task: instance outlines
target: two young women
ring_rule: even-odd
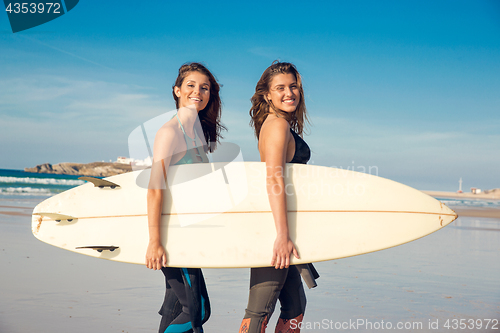
[[[307,118],[301,77],[293,64],[274,62],[264,73],[257,84],[250,113],[257,138],[261,161],[266,163],[268,196],[275,223],[277,234],[270,263],[273,267],[251,268],[249,301],[239,332],[263,332],[279,298],[281,306],[281,312],[275,332],[296,332],[289,326],[298,327],[305,310],[306,301],[299,270],[296,266],[290,266],[290,256],[300,257],[289,235],[283,171],[286,163],[307,163],[310,157],[310,149],[301,137]],[[169,165],[204,162],[208,161],[205,152],[214,150],[221,131],[219,85],[211,73],[203,65],[192,63],[181,67],[172,92],[179,112],[157,132],[154,147],[154,159],[148,196],[148,215],[150,239],[146,257],[147,268],[163,270],[166,281],[166,290],[164,302],[160,312],[162,316],[159,332],[203,332],[202,325],[210,315],[209,301],[201,269],[191,269],[166,267],[167,261],[165,251],[160,239],[160,222],[165,180]],[[201,129],[196,127],[197,116],[201,124]],[[201,131],[206,143],[198,136]],[[305,269],[310,271],[311,265]]]

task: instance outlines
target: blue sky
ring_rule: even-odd
[[[238,2],[102,1],[82,0],[72,11],[51,22],[16,34],[12,34],[6,13],[0,15],[0,168],[21,169],[43,163],[109,161],[128,154],[127,137],[141,123],[175,108],[170,91],[179,66],[188,61],[202,61],[222,82],[223,122],[229,127],[224,140],[240,144],[245,160],[258,160],[256,142],[248,122],[249,99],[262,72],[275,59],[294,62],[303,76],[307,107],[313,124],[305,138],[313,150],[312,164],[358,169],[376,167],[379,175],[424,190],[457,190],[460,176],[465,190],[472,186],[486,189],[500,186],[500,1],[330,1],[307,3],[301,1],[275,2]]]

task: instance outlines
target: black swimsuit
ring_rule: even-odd
[[[295,141],[295,151],[294,155],[292,159],[289,163],[294,163],[305,164],[309,161],[311,154],[310,148],[309,147],[305,141],[296,133],[291,129],[290,129]]]

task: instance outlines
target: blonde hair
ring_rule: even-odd
[[[251,118],[250,125],[254,128],[256,137],[259,138],[260,131],[263,123],[269,114],[272,112],[279,117],[285,118],[296,133],[302,137],[305,127],[305,122],[309,123],[304,99],[304,95],[301,77],[295,66],[291,63],[283,62],[276,60],[263,73],[255,88],[255,92],[251,99],[252,106],[249,112]],[[278,109],[265,97],[269,92],[272,79],[279,74],[291,74],[295,77],[299,91],[300,99],[295,111],[290,113]]]

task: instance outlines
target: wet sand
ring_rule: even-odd
[[[497,214],[477,209],[457,210],[460,216],[456,221],[439,231],[423,238],[394,248],[359,256],[315,264],[321,275],[316,289],[306,290],[308,304],[302,332],[498,332],[499,330],[484,329],[487,319],[500,319],[500,218],[476,217],[483,214]],[[42,333],[62,332],[83,333],[156,332],[159,319],[157,312],[163,297],[163,278],[161,273],[147,270],[144,266],[105,261],[61,250],[38,241],[31,234],[30,218],[26,216],[31,206],[12,202],[1,202],[0,207],[0,295],[0,332],[18,333],[34,331]],[[212,306],[212,317],[204,327],[206,332],[237,332],[246,305],[249,276],[249,269],[204,269]],[[478,321],[484,323],[482,329],[453,329],[453,320]],[[273,332],[276,312],[266,331]],[[403,329],[395,330],[398,323],[403,325]],[[476,218],[464,215],[475,214]],[[393,329],[387,329],[389,322]]]
[[[6,215],[19,216],[26,216],[28,217],[32,215],[30,214],[20,212],[12,211],[0,211],[0,214]]]
[[[500,209],[486,208],[470,208],[456,207],[452,207],[452,208],[459,216],[466,217],[480,217],[489,218],[500,219]]]
[[[500,191],[496,191],[488,194],[482,193],[479,194],[465,193],[445,192],[429,191],[423,191],[423,192],[436,198],[445,198],[466,200],[470,199],[475,200],[493,200],[493,202],[497,202],[497,200],[500,200]],[[500,207],[483,207],[475,208],[477,207],[454,206],[450,206],[459,216],[466,217],[476,217],[493,218],[500,219]]]

